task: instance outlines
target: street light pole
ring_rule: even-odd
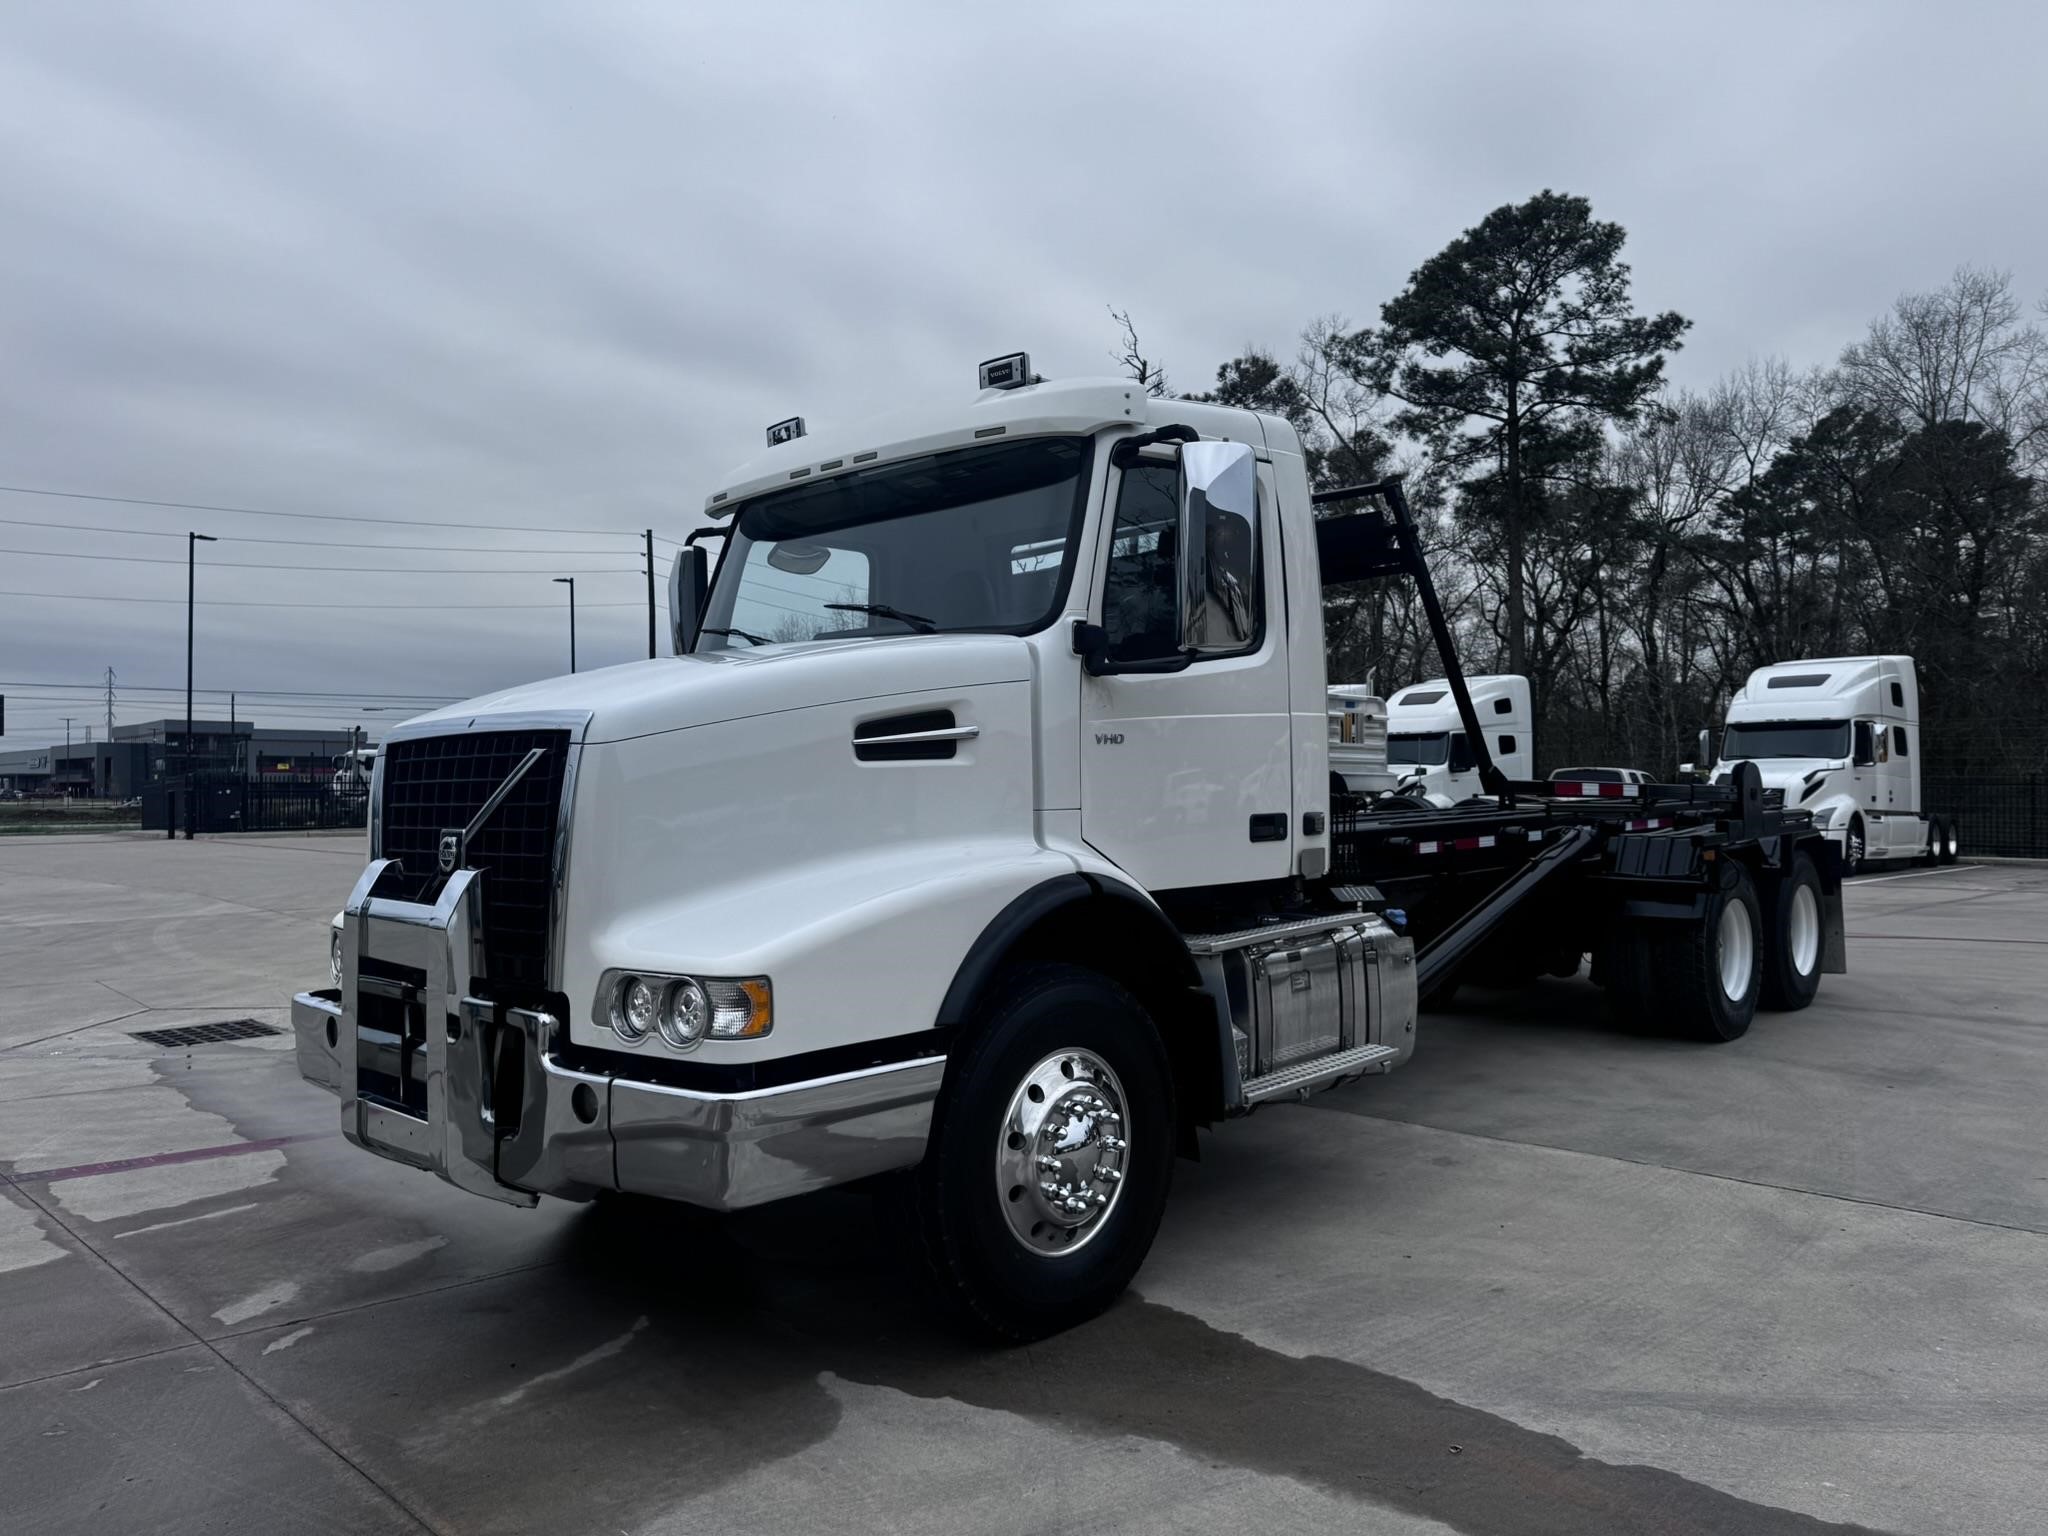
[[[569,591],[570,649],[570,670],[573,675],[577,671],[576,656],[575,582],[574,577],[559,577],[553,579],[555,583],[568,585]]]
[[[192,766],[194,625],[196,554],[196,542],[217,542],[214,537],[188,531],[188,580],[187,673],[185,725],[183,742],[186,836],[187,841],[194,839],[197,818]]]

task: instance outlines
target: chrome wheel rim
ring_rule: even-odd
[[[1732,1002],[1739,1002],[1747,995],[1755,953],[1754,936],[1748,908],[1742,903],[1731,900],[1724,905],[1717,928],[1717,945],[1720,980],[1725,996]]]
[[[998,1136],[995,1155],[996,1196],[1013,1237],[1031,1253],[1056,1258],[1080,1250],[1104,1228],[1123,1193],[1130,1133],[1122,1084],[1108,1064],[1093,1052],[1071,1047],[1046,1056],[1027,1072],[1012,1093]]]
[[[1802,977],[1812,974],[1817,959],[1820,941],[1820,927],[1818,902],[1812,885],[1800,884],[1794,888],[1789,916],[1788,945],[1795,973]]]
[[[1848,865],[1853,870],[1860,868],[1864,855],[1864,839],[1860,830],[1852,828],[1848,835]]]

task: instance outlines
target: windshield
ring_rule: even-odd
[[[1387,739],[1387,761],[1394,765],[1436,766],[1446,764],[1449,752],[1449,733],[1420,734],[1416,733],[1390,733]]]
[[[711,596],[698,650],[707,651],[834,636],[973,630],[1027,634],[1049,623],[1064,599],[1087,487],[1090,439],[1063,436],[930,455],[761,497],[742,505]]]
[[[1849,723],[1832,721],[1746,723],[1728,725],[1721,752],[1724,761],[1778,758],[1846,758],[1849,754]]]
[[[1554,781],[1566,781],[1620,783],[1624,781],[1622,771],[1610,768],[1565,768],[1554,771],[1549,777]]]

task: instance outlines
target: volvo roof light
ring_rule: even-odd
[[[1007,390],[1021,387],[1035,382],[1027,353],[1019,352],[996,357],[979,365],[979,385],[982,390],[996,389]]]
[[[789,418],[771,425],[766,430],[766,439],[768,447],[775,447],[795,440],[807,434],[804,418],[798,416]]]

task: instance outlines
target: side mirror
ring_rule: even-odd
[[[1696,763],[1701,766],[1702,771],[1714,761],[1710,730],[1702,727],[1697,738]]]
[[[690,654],[703,618],[707,599],[709,574],[707,554],[701,545],[691,544],[679,550],[673,563],[669,583],[669,618],[674,655]]]
[[[1256,516],[1256,473],[1252,448],[1235,442],[1197,441],[1183,444],[1179,457],[1177,582],[1179,589],[1178,639],[1181,652],[1194,656],[1242,650],[1253,642],[1257,623]]]

